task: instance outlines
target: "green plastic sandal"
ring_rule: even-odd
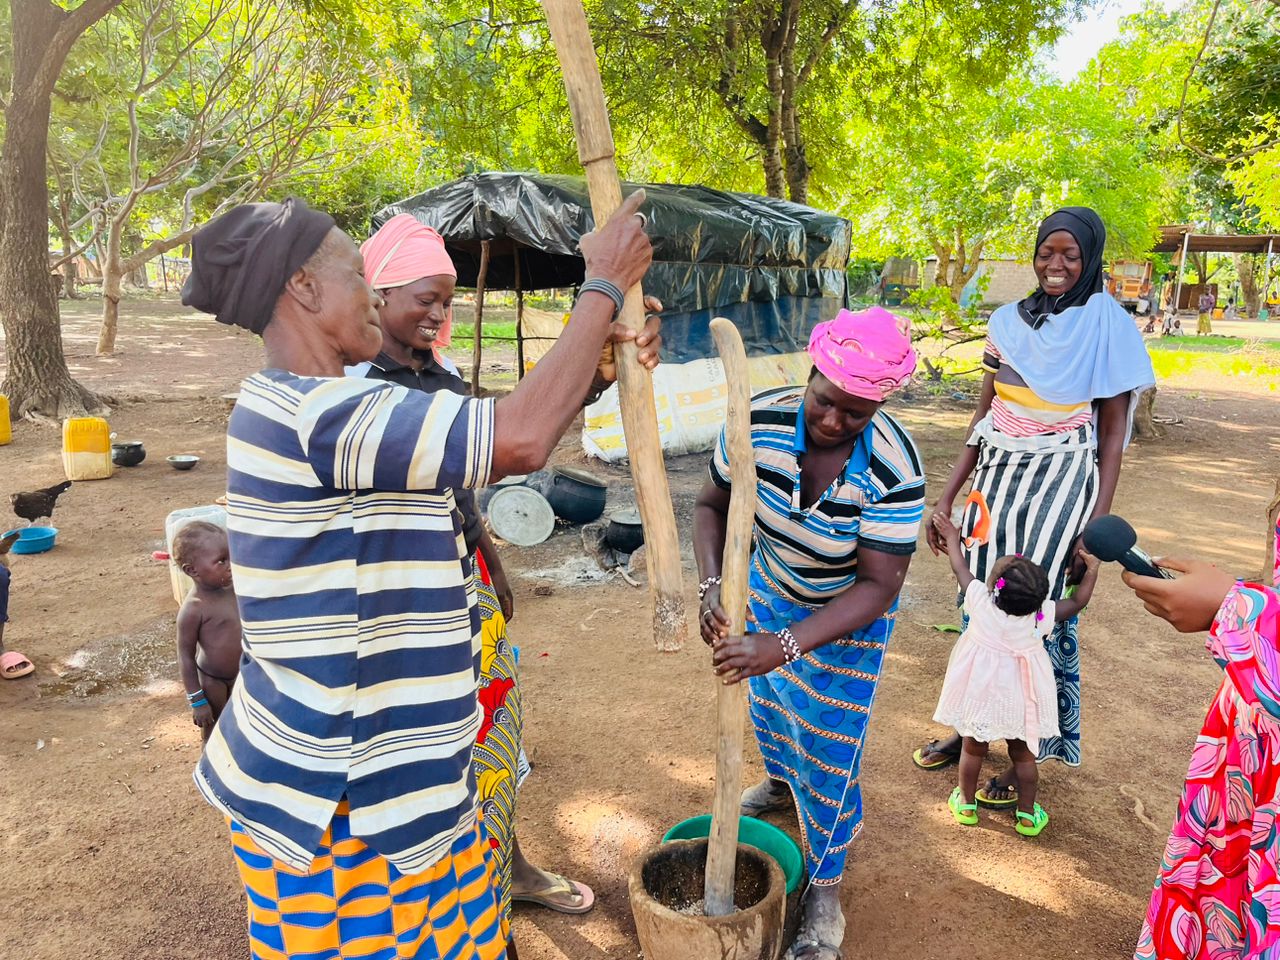
[[[1049,816],[1039,803],[1034,803],[1034,812],[1030,813],[1017,809],[1015,828],[1020,835],[1031,837],[1037,837],[1049,823]]]
[[[953,791],[948,800],[948,806],[957,824],[970,826],[978,824],[979,820],[977,812],[978,805],[974,803],[964,803],[961,789],[958,785]]]

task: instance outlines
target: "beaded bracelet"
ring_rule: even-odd
[[[775,632],[781,643],[784,655],[784,662],[789,664],[801,658],[802,654],[798,642],[792,633],[788,628],[784,627]]]
[[[187,693],[186,697],[189,703],[206,697],[206,695],[202,688],[193,693]]]
[[[721,576],[711,576],[704,579],[699,583],[698,590],[698,597],[699,601],[704,599],[711,586],[721,584],[722,580]]]

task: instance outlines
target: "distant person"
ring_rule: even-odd
[[[1053,665],[1044,645],[1057,623],[1077,616],[1091,600],[1100,561],[1090,555],[1083,579],[1070,597],[1056,601],[1049,599],[1050,583],[1044,568],[1022,555],[1006,555],[995,562],[985,583],[970,572],[957,527],[945,516],[935,514],[931,524],[946,544],[948,558],[961,590],[967,627],[952,649],[934,721],[953,727],[963,737],[958,783],[947,803],[955,821],[963,826],[979,823],[976,796],[978,777],[992,741],[1004,739],[1017,779],[1016,832],[1028,837],[1040,835],[1050,818],[1037,800],[1038,772],[1036,760],[1042,740],[1060,735]]]
[[[177,620],[177,652],[179,671],[195,725],[201,729],[203,742],[207,742],[238,678],[243,636],[236,596],[233,585],[227,533],[221,526],[205,521],[191,521],[179,529],[173,540],[172,559],[194,583],[180,609]]]
[[[1197,335],[1212,335],[1211,316],[1216,304],[1216,295],[1206,290],[1198,299],[1198,314]]]

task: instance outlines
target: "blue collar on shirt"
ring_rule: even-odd
[[[869,469],[871,456],[871,427],[872,421],[868,421],[867,425],[855,439],[850,455],[845,464],[841,476],[841,481],[846,482],[850,474],[857,475],[865,472]],[[793,451],[797,459],[807,451],[807,432],[804,419],[804,401],[802,400],[797,410],[793,446]]]

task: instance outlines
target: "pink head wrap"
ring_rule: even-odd
[[[389,289],[407,285],[425,277],[447,275],[456,278],[457,273],[440,234],[408,214],[398,214],[384,223],[360,248],[365,264],[366,280],[375,289]],[[452,319],[451,312],[437,335],[436,346],[442,348],[450,344]]]
[[[916,366],[916,355],[911,345],[909,321],[880,307],[872,307],[857,313],[842,309],[833,320],[818,324],[811,335],[808,352],[817,370],[845,393],[881,403],[909,380]]]

